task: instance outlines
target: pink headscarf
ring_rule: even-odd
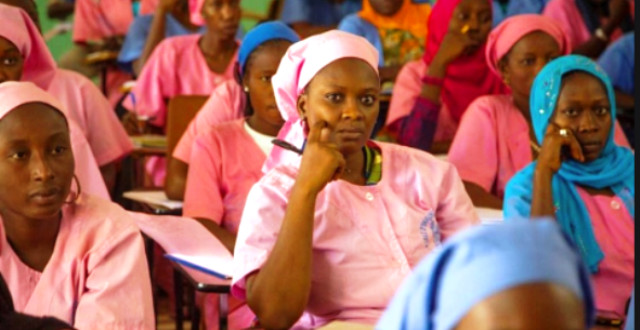
[[[47,89],[55,75],[57,66],[36,26],[31,20],[27,13],[16,7],[0,4],[0,21],[4,27],[0,29],[0,36],[8,40],[16,46],[24,58],[24,66],[21,80],[33,82],[42,89]]]
[[[68,122],[66,115],[60,110],[64,108],[52,95],[41,89],[31,82],[25,82],[9,81],[0,84],[0,120],[4,118],[9,112],[22,105],[30,103],[44,103],[57,110],[65,119]]]
[[[491,70],[499,76],[500,74],[498,67],[498,63],[503,56],[509,52],[514,45],[526,35],[535,31],[541,31],[547,33],[556,40],[563,55],[568,55],[571,51],[570,41],[561,26],[554,20],[545,16],[534,14],[524,14],[510,17],[505,20],[492,30],[488,37],[486,48],[486,62]]]
[[[474,54],[456,59],[447,66],[441,96],[442,102],[446,105],[455,121],[459,122],[468,105],[479,96],[502,93],[508,90],[501,80],[490,72],[485,60],[484,44]],[[449,24],[455,9],[462,0],[438,0],[434,6],[427,24],[427,40],[423,59],[427,65],[430,65],[438,51],[443,40],[449,29]]]
[[[366,39],[346,32],[335,30],[331,30],[327,32],[309,37],[290,46],[281,60],[277,71],[271,80],[278,108],[285,122],[278,134],[278,139],[284,140],[301,149],[305,136],[297,108],[297,99],[307,85],[320,70],[332,62],[344,58],[358,58],[368,63],[378,73],[378,52]],[[275,146],[263,166],[264,173],[278,164],[287,162],[292,159],[297,159],[297,154]]]
[[[205,21],[201,14],[201,11],[204,4],[205,0],[189,0],[189,4],[190,18],[191,23],[198,26],[203,26],[205,25]]]

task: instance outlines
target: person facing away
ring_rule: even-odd
[[[250,190],[243,212],[234,251],[233,295],[246,301],[256,315],[260,326],[267,328],[298,328],[319,327],[333,320],[348,320],[371,324],[375,323],[399,284],[417,262],[434,248],[460,231],[477,223],[479,219],[453,166],[421,151],[392,144],[373,142],[369,138],[378,114],[380,85],[378,71],[378,51],[365,39],[343,31],[333,30],[297,42],[289,48],[272,79],[277,105],[286,122],[278,134],[281,147],[274,147],[264,165],[265,174]]]
[[[580,256],[555,222],[549,218],[487,226],[478,226],[457,235],[424,258],[400,287],[383,315],[376,325],[376,329],[419,330],[453,329],[466,330],[510,329],[514,330],[555,329],[577,330],[589,328],[594,322],[595,314],[592,291],[588,272]]]
[[[53,316],[79,329],[109,328],[114,329],[149,329],[155,326],[150,280],[142,237],[138,228],[125,210],[112,202],[82,193],[82,186],[74,176],[75,168],[68,123],[59,103],[49,94],[29,82],[5,82],[0,85],[0,153],[6,156],[0,159],[0,272],[5,278],[17,312],[39,316]]]
[[[598,316],[603,318],[620,320],[624,319],[626,303],[634,281],[634,172],[634,157],[630,149],[616,145],[613,140],[613,126],[616,110],[613,89],[605,72],[593,61],[583,56],[567,55],[556,59],[547,64],[536,77],[532,86],[530,106],[534,132],[541,149],[537,159],[514,175],[506,185],[503,211],[507,220],[513,217],[530,217],[547,216],[555,218],[565,233],[577,247],[590,272],[594,286],[595,300]]]

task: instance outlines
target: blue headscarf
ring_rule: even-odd
[[[249,31],[245,36],[238,51],[238,59],[240,74],[244,74],[245,65],[249,57],[254,50],[265,42],[273,40],[286,40],[294,43],[300,40],[299,36],[289,27],[285,24],[279,21],[271,21],[259,24]]]
[[[547,282],[560,285],[570,290],[583,301],[585,312],[585,325],[592,325],[595,318],[595,310],[588,272],[580,257],[554,221],[549,219],[537,219],[533,221],[522,221],[493,226],[476,226],[458,234],[425,257],[401,286],[377,324],[375,329],[453,329],[474,305],[497,293],[523,284]]]
[[[582,71],[592,75],[602,82],[606,88],[611,108],[611,129],[607,142],[598,159],[584,164],[571,159],[563,161],[559,170],[552,179],[552,188],[557,220],[564,231],[576,244],[590,271],[595,273],[598,269],[598,265],[604,256],[595,238],[589,214],[576,188],[576,184],[597,189],[610,188],[616,195],[621,198],[633,218],[634,214],[634,158],[632,152],[627,148],[617,146],[613,140],[616,109],[614,91],[606,73],[593,61],[585,57],[577,55],[568,55],[556,59],[548,63],[537,75],[532,86],[530,98],[531,119],[537,140],[541,146],[547,127],[556,107],[563,76],[573,71]],[[504,211],[505,219],[516,217],[530,217],[533,183],[533,178],[536,162],[534,161],[522,170],[515,174],[505,187]]]

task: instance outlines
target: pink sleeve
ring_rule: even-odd
[[[420,94],[421,85],[420,78],[425,70],[426,66],[422,60],[408,62],[408,63],[404,65],[397,77],[394,85],[388,113],[386,121],[387,126],[391,124],[395,121],[410,114],[411,111],[416,101],[417,96]]]
[[[147,116],[150,118],[149,124],[159,127],[164,128],[166,123],[166,106],[169,96],[174,95],[175,79],[173,70],[174,66],[173,60],[175,51],[171,45],[171,37],[162,41],[154,50],[152,54],[144,66],[131,93],[135,99],[135,105],[132,101],[132,97],[127,97],[123,103],[124,107],[138,115]]]
[[[115,112],[111,107],[108,101],[102,94],[95,85],[86,79],[83,78],[82,85],[78,87],[83,100],[83,110],[85,113],[88,131],[88,141],[91,146],[94,155],[99,166],[110,163],[123,157],[133,150],[133,145],[123,126],[118,119]]]
[[[224,122],[241,118],[244,113],[244,96],[238,84],[234,81],[229,81],[220,85],[216,88],[203,106],[198,112],[185,131],[175,148],[173,153],[173,157],[189,164],[192,151],[191,151],[195,138],[208,131],[211,127]]]
[[[126,0],[76,0],[74,10],[73,37],[73,42],[84,42],[92,40],[98,40],[113,36],[121,35],[122,36],[126,35],[129,26],[133,20],[133,15],[131,2]]]
[[[575,7],[574,0],[551,0],[545,7],[541,15],[555,19],[564,30],[570,41],[571,45],[571,49],[574,49],[588,39],[590,34],[587,29],[581,16]]]
[[[189,167],[183,207],[183,215],[189,217],[207,219],[221,225],[224,212],[224,208],[220,185],[221,177],[221,165],[222,157],[218,142],[211,133],[197,137],[195,141],[192,150],[191,159],[192,161]]]
[[[91,151],[89,144],[78,126],[74,123],[70,121],[70,129],[72,149],[75,161],[75,173],[81,187],[82,192],[108,200],[111,199],[96,161]]]
[[[472,102],[462,117],[460,125],[454,138],[448,153],[448,159],[456,168],[462,180],[469,181],[477,184],[482,187],[485,191],[490,192],[493,185],[496,180],[498,172],[497,134],[495,124],[495,118],[491,118],[492,114],[490,100],[485,97],[481,97]]]
[[[231,292],[234,296],[240,299],[245,299],[246,291],[246,277],[252,273],[259,270],[267,259],[276,241],[285,213],[288,197],[275,187],[283,187],[282,183],[275,179],[273,170],[252,187],[248,195],[239,228],[234,251],[234,271]]]
[[[85,261],[88,268],[83,292],[79,292],[73,327],[80,329],[153,329],[155,324],[150,280],[142,237],[132,220],[131,226],[117,236],[112,238],[89,255],[90,259]]]
[[[471,225],[475,225],[481,223],[472,203],[454,166],[445,162],[447,166],[443,175],[442,180],[438,186],[439,191],[438,206],[436,212],[436,216],[442,235],[444,241],[456,233]]]
[[[631,147],[627,138],[618,121],[619,120],[615,120],[614,129],[614,142],[619,146],[626,147],[630,149],[631,149]]]

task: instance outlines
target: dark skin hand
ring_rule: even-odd
[[[600,26],[607,37],[611,37],[612,33],[619,27],[624,18],[628,15],[630,10],[628,0],[609,0],[609,16],[606,23]],[[592,58],[596,58],[605,50],[609,43],[600,39],[593,35],[588,41],[576,47],[573,51],[574,54],[580,54]],[[599,13],[601,17],[605,14],[603,13]]]

